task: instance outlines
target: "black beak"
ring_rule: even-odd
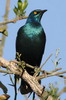
[[[43,10],[40,12],[44,13],[48,10]]]

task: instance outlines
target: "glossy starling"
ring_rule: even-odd
[[[20,60],[22,61],[22,60],[29,64],[33,66],[37,66],[39,67],[41,62],[45,47],[46,41],[46,36],[43,28],[41,24],[41,20],[42,16],[47,10],[42,10],[38,9],[36,10],[35,10],[30,13],[24,26],[21,27],[18,31],[17,37],[16,40],[16,53],[17,51],[20,55],[21,54]],[[20,90],[22,94],[26,94],[32,91],[29,85],[23,80],[21,82]],[[34,70],[30,68],[26,67],[27,72],[31,75],[35,74],[34,73]],[[16,58],[18,61],[17,55]]]

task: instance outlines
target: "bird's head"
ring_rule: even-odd
[[[38,9],[33,11],[29,14],[27,21],[28,22],[40,22],[43,14],[48,10],[42,10]]]

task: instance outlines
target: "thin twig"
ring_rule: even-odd
[[[50,55],[46,60],[40,67],[41,69],[43,67],[53,54],[50,54]]]
[[[26,67],[28,67],[34,69],[36,67],[29,64],[27,64],[27,63],[23,61]],[[13,62],[19,65],[20,62],[16,60],[11,61],[9,62]]]
[[[36,76],[41,72],[43,71],[41,70],[42,68],[50,58],[53,54],[51,54],[46,60],[38,69],[38,71],[37,69],[35,74],[34,72],[34,76]]]
[[[52,73],[57,72],[58,71],[62,69],[63,68],[57,68],[49,72]]]
[[[18,17],[13,19],[14,20],[9,20],[2,22],[0,22],[0,25],[3,25],[11,23],[15,23],[19,20],[26,19],[28,17],[26,16],[22,17]]]
[[[37,78],[37,80],[41,80],[41,79],[53,76],[58,76],[58,75],[66,73],[66,71],[61,71],[63,72],[57,72],[50,74],[46,75],[48,74],[43,74],[35,78]]]
[[[5,71],[0,69],[1,74],[2,73],[13,74],[11,71]]]
[[[58,94],[59,96],[65,92],[66,94],[66,87],[64,87]]]

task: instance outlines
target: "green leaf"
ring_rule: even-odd
[[[23,4],[22,5],[22,10],[24,11],[28,5],[28,4],[27,0],[25,0]]]
[[[26,0],[23,2],[20,0],[18,0],[17,4],[17,8],[16,5],[14,9],[13,8],[14,13],[18,16],[25,16],[26,11],[25,10],[28,4],[28,0]]]
[[[3,35],[8,36],[8,33],[5,29],[2,33]]]
[[[52,96],[53,98],[53,100],[57,100],[58,96],[59,98],[58,92],[58,88],[53,85],[54,84],[49,84],[49,89],[47,90],[48,94]]]
[[[23,1],[19,0],[18,1],[17,5],[18,3],[18,9],[21,9],[22,7],[22,2]]]
[[[15,5],[15,8],[13,10],[16,15],[17,15],[18,11],[18,9]]]
[[[7,93],[8,90],[6,86],[0,81],[0,88],[4,91],[2,92]]]

